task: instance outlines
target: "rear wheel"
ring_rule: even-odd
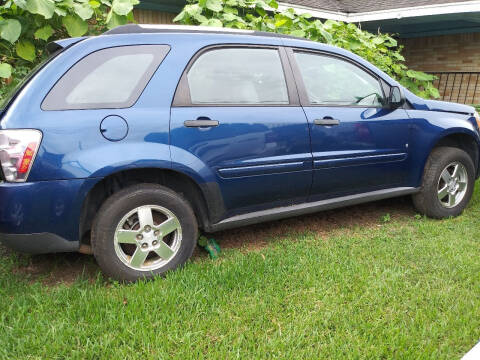
[[[443,218],[459,215],[466,207],[472,195],[474,186],[475,176],[475,167],[471,158],[466,152],[458,148],[446,147],[438,147],[433,150],[429,158],[425,167],[421,191],[417,194],[413,195],[413,202],[418,211],[430,217],[437,218]]]
[[[96,259],[105,274],[114,279],[122,281],[134,281],[140,278],[149,278],[176,268],[184,263],[189,259],[193,252],[198,234],[196,218],[189,204],[179,195],[167,188],[158,185],[148,184],[141,184],[126,188],[113,195],[102,205],[94,222],[92,230],[92,247]]]

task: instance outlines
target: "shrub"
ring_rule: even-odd
[[[274,32],[291,35],[337,46],[353,52],[372,63],[418,95],[429,98],[439,97],[438,91],[433,85],[434,76],[407,68],[404,58],[401,53],[402,48],[391,35],[379,33],[375,34],[362,30],[353,23],[346,24],[338,21],[327,20],[323,22],[307,14],[297,14],[292,8],[282,11],[278,11],[278,4],[275,0],[271,0],[267,3],[262,0],[198,0],[200,1],[187,4],[181,12],[174,20],[183,24],[224,27]]]

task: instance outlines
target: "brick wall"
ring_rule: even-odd
[[[438,78],[434,83],[439,90],[444,100],[464,103],[469,104],[480,104],[480,33],[471,33],[467,34],[461,34],[437,36],[419,38],[403,39],[401,42],[404,46],[403,54],[409,67],[415,70],[444,74],[437,74]]]
[[[172,24],[174,17],[177,15],[175,14],[163,12],[146,10],[138,9],[134,9],[134,17],[137,22],[141,24]]]
[[[468,34],[459,34],[417,38],[404,39],[400,42],[405,46],[404,53],[408,66],[417,70],[436,72],[447,71],[480,71],[480,33],[470,33]]]

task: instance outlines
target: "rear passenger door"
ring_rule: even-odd
[[[182,77],[171,110],[171,143],[173,164],[185,162],[184,150],[191,154],[212,172],[223,196],[225,207],[229,215],[249,211],[305,201],[311,185],[312,165],[308,124],[299,102],[290,68],[284,50],[274,46],[228,46],[206,48],[193,58]]]

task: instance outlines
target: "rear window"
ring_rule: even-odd
[[[166,45],[141,45],[137,46],[127,46],[110,48],[97,51],[85,57],[66,72],[50,91],[42,103],[42,110],[98,109],[103,108],[124,108],[132,106],[138,99],[150,79],[169,51],[170,47]]]

